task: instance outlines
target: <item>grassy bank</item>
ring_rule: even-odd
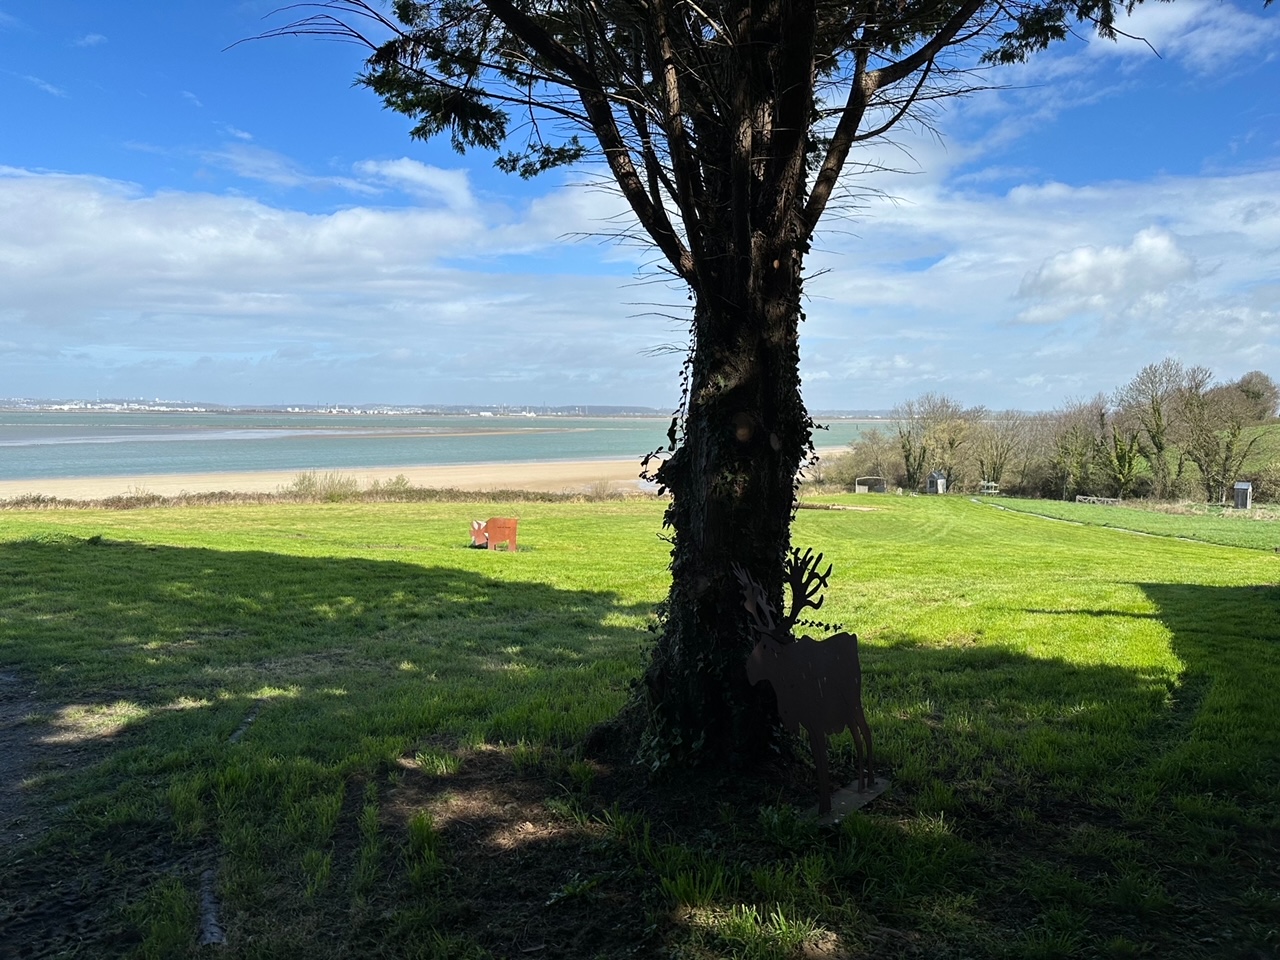
[[[648,783],[608,751],[580,751],[583,734],[618,709],[643,662],[650,611],[665,589],[660,503],[332,503],[5,512],[0,518],[0,695],[14,716],[0,745],[22,762],[22,808],[11,808],[0,863],[0,929],[29,956],[197,956],[201,915],[215,908],[230,957],[1012,956],[1259,957],[1280,951],[1280,558],[1261,552],[1064,524],[953,498],[853,498],[874,511],[801,511],[795,540],[822,550],[837,568],[824,615],[861,634],[868,712],[891,793],[840,826],[820,830],[792,813],[813,785],[779,778]],[[469,519],[518,514],[521,550],[513,555],[465,549]]]

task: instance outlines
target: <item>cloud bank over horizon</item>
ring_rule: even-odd
[[[140,393],[226,402],[611,402],[661,406],[672,401],[676,360],[651,349],[685,337],[674,317],[684,313],[682,293],[672,284],[632,282],[641,257],[614,249],[612,263],[575,257],[596,247],[566,234],[599,232],[618,202],[580,187],[561,186],[520,210],[476,198],[463,169],[445,170],[402,158],[364,163],[351,174],[369,184],[393,181],[415,194],[409,206],[352,205],[329,213],[302,213],[247,197],[162,191],[94,177],[0,169],[0,207],[10,228],[0,235],[1,367],[10,395],[80,396],[148,384]],[[1280,269],[1280,172],[1070,187],[1053,183],[1017,186],[1000,196],[974,196],[937,182],[882,204],[856,225],[857,235],[828,234],[810,257],[803,345],[808,400],[813,407],[882,408],[929,389],[953,394],[966,402],[1038,408],[1121,382],[1143,365],[1169,355],[1232,375],[1280,366]]]

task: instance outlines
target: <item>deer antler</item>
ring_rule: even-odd
[[[833,565],[829,565],[825,572],[818,571],[824,558],[822,553],[814,554],[812,548],[808,548],[802,556],[799,549],[793,549],[786,565],[786,577],[791,589],[791,608],[785,622],[788,629],[800,620],[800,614],[807,607],[816,611],[822,607],[825,598],[813,599],[819,591],[828,587]]]
[[[774,618],[775,611],[761,586],[743,566],[733,563],[732,569],[740,583],[744,599],[744,606],[752,621],[752,627],[756,632],[766,636],[774,637],[777,632],[777,624]]]

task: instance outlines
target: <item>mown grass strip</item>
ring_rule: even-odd
[[[1280,514],[1264,507],[1247,511],[1236,511],[1230,508],[1186,509],[1175,511],[1166,505],[1152,505],[1135,502],[1130,505],[1109,506],[1059,501],[983,497],[981,501],[995,507],[1093,526],[1105,527],[1158,536],[1193,540],[1247,549],[1280,551]]]

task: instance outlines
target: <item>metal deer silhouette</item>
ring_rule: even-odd
[[[821,573],[822,554],[792,550],[784,571],[791,591],[791,609],[781,620],[760,584],[741,565],[732,566],[742,588],[745,606],[758,640],[746,661],[747,678],[753,685],[767,679],[776,693],[779,714],[785,727],[796,735],[802,726],[809,736],[818,776],[820,815],[830,812],[827,736],[849,729],[853,737],[860,791],[874,783],[872,741],[862,704],[860,665],[856,634],[840,632],[820,641],[806,635],[796,639],[792,631],[794,626],[824,626],[799,617],[806,608],[817,611],[824,601],[816,593],[827,586],[832,567]]]

